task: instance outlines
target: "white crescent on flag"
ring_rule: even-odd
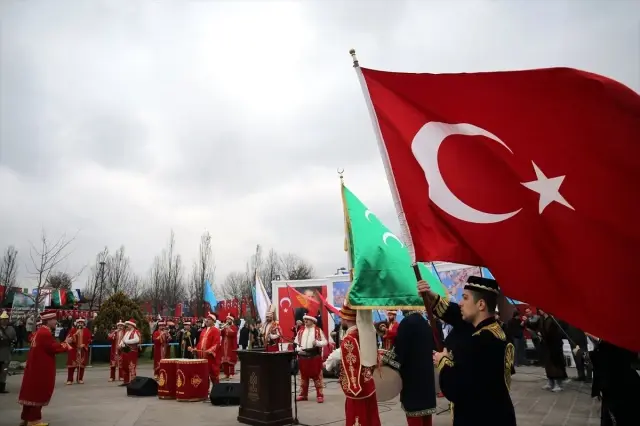
[[[285,313],[288,312],[289,308],[290,308],[292,303],[290,298],[289,297],[285,297],[281,299],[279,304]],[[282,305],[284,301],[288,301],[288,305],[286,307]]]

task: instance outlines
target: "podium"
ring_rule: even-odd
[[[261,350],[237,350],[238,357],[240,362],[240,376],[241,390],[239,411],[237,419],[239,423],[255,426],[281,426],[293,424],[292,407],[292,393],[291,362],[294,356],[294,352],[267,352]]]

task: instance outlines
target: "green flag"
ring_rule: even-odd
[[[78,300],[73,290],[71,289],[67,289],[66,291],[66,295],[67,303],[69,303],[73,304],[78,302]]]
[[[403,242],[395,235],[348,189],[342,184],[342,189],[347,237],[346,249],[349,253],[352,267],[352,283],[348,296],[349,304],[355,309],[411,309],[424,307],[423,301],[416,290],[416,278],[409,253]],[[421,276],[437,294],[444,296],[447,292],[439,279],[435,277],[426,265],[420,264]]]

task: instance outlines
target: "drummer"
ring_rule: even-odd
[[[403,311],[404,318],[398,325],[393,348],[386,354],[384,361],[394,368],[399,370],[402,381],[402,389],[400,393],[400,400],[407,419],[408,426],[432,426],[432,416],[436,411],[436,397],[434,371],[432,362],[427,355],[433,353],[434,347],[433,335],[429,323],[423,316],[423,311],[417,310],[415,311]]]
[[[202,330],[195,349],[193,348],[188,348],[189,351],[196,351],[197,357],[208,360],[209,372],[209,378],[212,385],[219,383],[220,361],[219,357],[217,353],[221,343],[221,339],[220,330],[214,326],[215,322],[217,321],[217,317],[215,313],[210,313],[205,320],[206,328]]]

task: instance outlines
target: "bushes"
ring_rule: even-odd
[[[151,336],[148,322],[144,318],[142,311],[139,305],[128,297],[123,292],[118,292],[105,301],[100,308],[97,316],[93,322],[93,326],[97,328],[93,340],[102,342],[107,340],[108,334],[115,328],[118,321],[126,321],[130,319],[134,319],[137,325],[144,343],[150,342]]]

